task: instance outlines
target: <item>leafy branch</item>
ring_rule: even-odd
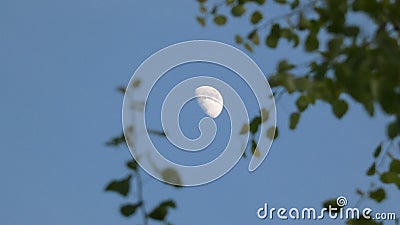
[[[235,42],[251,52],[255,46],[262,45],[262,38],[266,47],[273,49],[278,48],[281,38],[293,44],[293,49],[302,46],[305,53],[318,58],[303,64],[307,68],[293,72],[301,66],[284,59],[280,60],[274,73],[268,78],[274,92],[278,89],[280,93],[285,92],[289,94],[298,93],[299,97],[294,102],[297,110],[289,116],[289,129],[296,129],[302,114],[310,105],[320,101],[327,103],[332,107],[332,113],[339,119],[343,118],[349,108],[348,100],[343,99],[344,94],[355,102],[363,105],[366,112],[373,118],[377,107],[393,119],[386,127],[386,133],[389,140],[389,146],[400,139],[400,66],[398,62],[400,55],[400,19],[398,15],[399,1],[357,0],[329,0],[311,1],[302,5],[298,0],[289,1],[285,0],[273,0],[276,4],[292,9],[288,13],[267,19],[260,8],[266,1],[238,0],[227,0],[224,9],[225,14],[218,8],[212,10],[215,24],[219,26],[225,25],[230,18],[244,18],[250,22],[250,30],[246,36],[234,35]],[[376,175],[383,185],[394,184],[400,189],[400,161],[387,147],[383,154],[381,145],[375,150],[373,163],[367,172],[368,176]],[[376,188],[373,184],[366,192],[356,191],[363,198],[369,198],[379,203],[387,197],[384,187]],[[362,13],[368,17],[373,26],[367,28],[346,22],[349,17],[358,13]],[[249,17],[245,17],[247,4],[259,4]],[[373,32],[372,38],[361,35],[363,28]],[[258,125],[260,120],[256,117],[247,127]],[[367,221],[348,221],[348,224],[363,224]],[[200,5],[204,5],[212,1],[200,0]],[[380,171],[383,166],[388,166],[387,170]],[[270,32],[264,32],[268,27]],[[225,19],[215,19],[216,17]]]
[[[176,203],[172,200],[169,199],[162,201],[150,211],[145,208],[149,200],[145,198],[144,191],[144,184],[142,178],[143,169],[141,170],[136,160],[132,159],[126,163],[126,166],[130,171],[128,175],[121,179],[112,180],[106,187],[104,191],[116,193],[126,198],[130,193],[131,189],[135,188],[135,201],[132,203],[126,203],[120,207],[120,213],[126,217],[131,217],[136,215],[141,218],[143,225],[150,225],[150,219],[162,222],[166,225],[171,225],[171,223],[167,221],[167,216],[170,210],[176,208]],[[127,146],[126,139],[123,132],[122,134],[112,138],[106,142],[106,145],[112,147],[122,147]],[[148,132],[156,135],[165,136],[165,134],[161,132],[153,130],[149,130]],[[125,88],[117,88],[121,93],[125,93]],[[133,128],[129,130],[134,136],[134,130]],[[134,88],[141,84],[135,83]],[[136,212],[140,211],[140,215]]]

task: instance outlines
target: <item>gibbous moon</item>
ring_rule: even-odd
[[[209,86],[201,86],[195,89],[195,93],[198,103],[205,113],[209,116],[213,118],[215,118],[219,116],[222,111],[223,107],[223,100],[222,96],[218,90],[213,87]]]

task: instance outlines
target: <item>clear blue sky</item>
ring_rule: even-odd
[[[121,132],[121,114],[122,96],[116,91],[116,87],[127,84],[136,67],[146,58],[158,50],[171,44],[190,39],[211,39],[233,44],[233,37],[237,30],[244,28],[246,24],[241,22],[220,29],[212,25],[203,30],[196,22],[197,5],[195,1],[119,1],[2,0],[0,4],[0,96],[1,107],[0,128],[0,224],[11,225],[38,224],[42,225],[121,224],[137,224],[135,220],[124,219],[119,213],[119,205],[128,201],[112,193],[102,192],[108,180],[126,175],[124,164],[131,156],[127,149],[113,149],[103,145],[109,138]],[[231,224],[264,224],[268,222],[258,220],[254,212],[266,202],[274,207],[320,207],[322,201],[342,195],[347,197],[351,206],[358,199],[354,192],[357,187],[367,188],[370,180],[364,175],[372,161],[372,150],[384,137],[384,126],[387,119],[379,113],[376,118],[370,119],[359,105],[352,104],[349,113],[340,121],[335,119],[327,105],[319,104],[311,108],[304,114],[296,131],[289,131],[287,119],[293,108],[293,99],[284,96],[278,104],[278,123],[280,127],[280,138],[274,143],[266,160],[256,172],[249,174],[247,170],[249,160],[243,160],[228,174],[215,182],[200,187],[179,189],[168,187],[147,176],[145,194],[151,205],[164,198],[175,198],[179,208],[170,214],[169,220],[178,225]],[[288,53],[284,45],[277,51],[261,48],[251,55],[266,74],[273,72],[274,65],[282,56],[295,60],[304,56],[300,53]],[[379,205],[367,202],[362,206],[372,206],[376,211],[397,210],[399,193],[389,186],[389,201]],[[290,221],[294,224],[341,224],[341,221]],[[273,224],[289,223],[276,220]]]

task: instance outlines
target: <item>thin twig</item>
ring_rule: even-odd
[[[393,146],[393,142],[394,141],[390,140],[387,145],[386,147],[381,154],[382,156],[378,162],[376,163],[377,167],[377,168],[381,167],[389,153],[389,151],[392,147]]]
[[[136,172],[137,184],[137,196],[138,200],[141,204],[140,208],[142,213],[143,221],[144,225],[148,225],[148,221],[147,212],[145,206],[143,194],[143,185],[139,170],[138,172],[137,170]]]
[[[264,29],[271,25],[277,21],[281,20],[285,18],[289,18],[297,14],[310,7],[311,7],[320,0],[314,0],[297,8],[288,13],[274,17],[268,20],[264,23],[256,28],[256,30],[259,30]]]

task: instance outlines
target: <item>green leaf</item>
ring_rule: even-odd
[[[207,9],[202,3],[199,7],[199,11],[202,13],[206,13],[207,11]]]
[[[214,20],[215,24],[219,25],[220,26],[224,25],[225,23],[226,25],[227,20],[226,16],[222,15],[218,15],[214,17]]]
[[[245,43],[244,46],[247,51],[252,52],[253,52],[253,48],[252,47],[249,43]]]
[[[211,14],[215,15],[217,13],[218,7],[216,6],[214,6],[211,11]]]
[[[400,178],[396,180],[395,184],[399,190],[400,188]]]
[[[373,157],[376,158],[379,156],[382,150],[382,144],[379,144],[379,146],[377,146],[374,152]]]
[[[248,36],[247,38],[252,41],[253,44],[258,45],[259,45],[259,36],[257,30],[253,30]]]
[[[371,191],[369,194],[371,199],[375,199],[374,200],[379,203],[383,201],[386,198],[386,194],[384,189],[382,188],[380,188],[374,191]]]
[[[176,208],[176,206],[175,202],[171,200],[167,200],[159,204],[159,206],[155,207],[148,215],[148,217],[153,219],[156,220],[162,221],[165,220],[166,216],[167,216],[169,208]]]
[[[240,132],[241,135],[248,133],[250,130],[250,125],[248,124],[244,124],[241,129]]]
[[[261,122],[263,123],[269,119],[269,111],[267,109],[263,108],[260,110]]]
[[[243,42],[243,38],[239,35],[235,35],[235,42],[238,44],[242,44]]]
[[[382,222],[375,222],[375,221],[371,219],[367,219],[362,216],[361,215],[359,219],[351,219],[346,222],[346,224],[351,225],[382,225]]]
[[[374,162],[370,167],[367,172],[367,176],[371,176],[375,174],[376,170],[376,165]]]
[[[305,96],[303,95],[299,97],[296,102],[296,105],[299,111],[302,112],[306,110],[308,106],[309,102],[308,98]]]
[[[296,128],[300,118],[300,113],[296,112],[294,114],[293,112],[290,116],[290,129],[292,129],[292,130]]]
[[[266,134],[269,139],[272,140],[276,139],[278,136],[278,131],[276,127],[274,126],[273,126],[268,129]]]
[[[312,32],[315,35],[317,35],[319,31],[321,28],[321,24],[322,24],[321,20],[311,19],[310,21],[309,19],[310,27],[308,28],[311,34]]]
[[[267,1],[265,0],[251,0],[253,1],[260,5],[262,5]]]
[[[307,77],[296,77],[294,81],[295,87],[298,91],[302,91],[302,92],[307,90],[310,86],[310,83]],[[310,98],[309,100],[311,101],[312,99]]]
[[[151,129],[147,130],[149,134],[158,135],[156,136],[166,137],[166,133],[162,131],[154,130],[149,130]]]
[[[142,202],[138,202],[140,203],[132,204],[128,204],[124,205],[120,208],[120,212],[125,216],[128,217],[134,214],[138,208],[142,205]]]
[[[286,4],[286,0],[273,0],[277,3],[282,4]]]
[[[258,116],[254,118],[253,119],[250,123],[250,132],[253,134],[257,133],[259,126],[260,125],[262,121],[260,116]]]
[[[281,86],[282,86],[286,89],[288,93],[294,93],[292,92],[296,91],[296,87],[295,80],[292,74],[283,73],[278,75],[280,76],[282,81]]]
[[[132,87],[135,88],[136,88],[140,87],[141,83],[141,80],[134,80],[133,84],[132,82]]]
[[[341,38],[334,38],[330,40],[329,39],[328,45],[329,55],[333,57],[330,58],[332,58],[339,54],[341,48],[343,43],[343,39]]]
[[[298,26],[299,30],[303,30],[308,29],[311,25],[310,21],[305,17],[301,14],[300,13],[300,17],[298,22]]]
[[[389,171],[395,173],[400,174],[400,160],[394,159],[393,158],[390,164]]]
[[[271,48],[276,48],[278,43],[279,38],[276,37],[272,35],[268,35],[270,36],[267,36],[266,41],[266,45]]]
[[[163,182],[164,181],[175,186],[176,187],[180,187],[182,184],[182,182],[179,174],[177,170],[173,168],[167,168],[163,170],[161,175],[162,175]]]
[[[343,32],[346,36],[355,37],[359,34],[360,30],[360,28],[356,26],[347,26],[344,28],[344,32]]]
[[[280,37],[287,39],[288,42],[293,42],[293,47],[297,47],[300,41],[298,35],[295,33],[289,28],[284,28],[280,30]]]
[[[395,137],[399,135],[400,129],[398,126],[398,125],[395,120],[394,122],[393,122],[387,126],[387,133],[390,139],[394,139]]]
[[[396,183],[399,178],[397,174],[393,172],[386,172],[382,174],[381,173],[380,180],[384,183],[388,184],[392,183]]]
[[[229,5],[233,4],[235,1],[236,0],[226,0],[226,4]]]
[[[162,207],[176,208],[176,203],[172,200],[168,200],[163,202],[159,205]]]
[[[373,14],[375,14],[379,7],[379,3],[378,1],[366,0],[355,0],[353,3],[353,10],[356,11],[364,11]]]
[[[115,147],[120,145],[121,144],[125,143],[125,138],[123,133],[119,136],[115,137],[108,141],[106,143],[107,146],[111,146]]]
[[[274,24],[271,29],[270,34],[267,36],[266,41],[266,45],[271,48],[276,48],[281,34],[280,26],[278,24]]]
[[[293,42],[293,47],[297,47],[299,45],[300,41],[299,36],[297,34],[293,33],[292,34],[289,40]]]
[[[236,17],[238,17],[242,16],[245,12],[246,10],[242,4],[239,4],[237,5],[233,7],[232,6],[231,13],[232,15]]]
[[[324,202],[323,203],[323,208],[328,208],[326,209],[332,208],[331,213],[335,214],[338,213],[341,207],[337,204],[337,199],[335,198],[336,199],[331,199],[327,200]],[[333,209],[336,208],[336,210]]]
[[[122,86],[118,87],[117,89],[120,93],[125,94],[126,90],[126,88]]]
[[[289,63],[287,60],[283,60],[279,62],[277,68],[278,73],[281,73],[286,72],[296,67],[294,65]]]
[[[206,23],[205,18],[198,16],[197,15],[196,19],[199,24],[204,27],[206,26]]]
[[[250,20],[252,24],[256,24],[260,22],[263,18],[263,14],[259,11],[256,11],[252,13]]]
[[[298,7],[300,2],[299,0],[294,0],[291,4],[290,6],[292,10]]]
[[[257,144],[254,138],[252,140],[251,151],[253,156],[254,155],[256,157],[260,157],[260,153],[257,147]]]
[[[347,112],[348,108],[348,103],[343,100],[339,100],[335,101],[332,105],[333,111],[336,117],[340,119],[340,117],[341,119],[346,112]]]
[[[128,161],[126,164],[127,167],[132,170],[136,171],[138,167],[137,161],[135,160],[130,160],[132,161]]]
[[[128,176],[120,180],[115,180],[108,184],[108,185],[105,189],[105,191],[109,191],[118,193],[123,196],[127,196],[129,192],[130,188],[130,183],[131,175],[128,175]]]
[[[243,151],[243,155],[242,156],[243,158],[247,158],[247,156],[246,151]]]
[[[307,37],[305,43],[305,49],[307,52],[311,52],[317,50],[319,47],[319,41],[316,35],[316,34],[310,32],[310,33]]]

